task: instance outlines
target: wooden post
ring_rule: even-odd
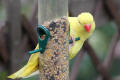
[[[20,4],[20,0],[5,0],[6,8],[7,20],[6,29],[8,36],[7,42],[9,50],[9,55],[10,63],[9,67],[10,69],[10,73],[15,72],[20,66],[20,60],[22,59],[22,55],[19,47],[21,40],[21,19]]]
[[[40,53],[39,67],[40,73],[40,79],[43,80],[69,80],[69,63],[68,48],[69,42],[68,44],[69,32],[69,25],[67,20],[68,4],[68,0],[38,0],[38,23],[41,24],[47,28],[50,32],[50,39],[47,44],[45,52],[42,54]]]

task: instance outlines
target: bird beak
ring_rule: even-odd
[[[91,24],[85,24],[84,27],[87,32],[89,32],[91,28]]]

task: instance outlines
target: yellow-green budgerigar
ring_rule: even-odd
[[[95,23],[92,15],[88,12],[84,12],[80,14],[79,13],[78,17],[68,17],[68,20],[70,24],[70,36],[72,41],[73,42],[69,44],[69,58],[70,60],[75,57],[81,48],[85,40],[88,39],[93,32],[95,28]],[[20,78],[24,78],[37,74],[38,71],[39,73],[38,69],[39,71],[39,52],[35,53],[31,55],[29,60],[27,64],[21,69],[15,73],[7,77],[13,79]],[[38,49],[39,48],[38,44],[37,47],[34,49]],[[75,39],[80,38],[77,40]]]

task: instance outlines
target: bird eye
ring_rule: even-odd
[[[78,22],[80,24],[81,24],[79,20]]]

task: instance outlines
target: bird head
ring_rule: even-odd
[[[85,12],[81,13],[79,16],[78,14],[78,18],[77,16],[79,24],[83,27],[81,28],[79,29],[82,29],[82,31],[89,33],[94,31],[95,27],[95,23],[92,15],[90,15],[92,14],[88,12]]]
[[[81,12],[83,13],[79,14],[77,18],[78,22],[80,25],[79,29],[80,37],[85,40],[89,37],[90,37],[93,32],[95,28],[95,22],[91,13],[87,12]],[[84,35],[84,36],[83,37],[83,35]]]

